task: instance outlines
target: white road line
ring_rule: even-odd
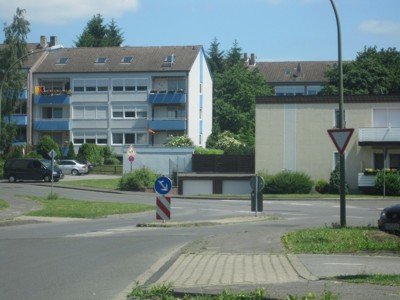
[[[291,203],[291,205],[296,206],[313,206],[313,204],[307,203]]]
[[[326,265],[341,265],[356,266],[365,266],[365,264],[361,264],[349,263],[323,263]]]
[[[142,231],[147,230],[154,230],[157,228],[149,227],[122,227],[118,228],[115,228],[109,229],[102,231],[95,231],[68,235],[64,236],[68,238],[81,237],[94,237],[105,236],[114,234],[129,233]]]

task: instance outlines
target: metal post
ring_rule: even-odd
[[[335,5],[334,0],[330,0],[332,7],[334,11],[337,24],[338,46],[338,57],[339,79],[339,98],[340,96],[339,105],[339,129],[345,129],[344,118],[344,112],[343,105],[344,101],[343,90],[343,75],[342,52],[341,33],[339,16]],[[345,158],[344,153],[340,155],[340,221],[341,227],[346,227],[346,204],[345,169]]]

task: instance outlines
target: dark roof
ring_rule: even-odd
[[[189,71],[202,48],[199,44],[194,46],[171,46],[149,47],[109,47],[87,48],[64,48],[49,53],[41,64],[35,71],[35,73],[87,73],[110,72],[145,72],[149,71],[153,72],[160,71]],[[121,63],[122,59],[128,56],[133,57],[132,63]],[[68,58],[67,64],[58,64],[57,62],[63,58]],[[96,63],[96,58],[106,58],[105,63]],[[168,56],[169,60],[165,61]]]
[[[299,104],[322,103],[339,103],[339,96],[320,96],[315,96],[256,96],[256,104]],[[369,103],[400,102],[400,95],[344,95],[344,103]]]
[[[323,83],[327,81],[324,75],[325,71],[331,66],[337,63],[333,61],[287,61],[285,62],[257,62],[256,66],[251,66],[251,68],[257,68],[260,72],[260,74],[264,76],[268,83],[276,84],[277,83],[289,83],[308,82]]]

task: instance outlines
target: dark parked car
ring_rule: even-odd
[[[400,204],[398,204],[393,206],[384,208],[381,213],[381,215],[378,221],[378,228],[383,231],[400,235]]]
[[[65,176],[60,169],[54,166],[53,167],[53,174],[52,172],[51,163],[49,160],[39,159],[10,159],[5,162],[4,167],[4,178],[8,179],[9,182],[12,182],[28,180],[38,180],[42,181],[51,182],[52,178],[56,182],[63,178]]]

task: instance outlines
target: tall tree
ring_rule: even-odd
[[[226,57],[226,62],[228,66],[232,66],[242,61],[242,49],[239,45],[239,44],[236,39],[233,44]]]
[[[209,67],[210,65],[210,70],[212,74],[219,73],[223,72],[224,68],[225,60],[224,55],[224,51],[220,51],[219,47],[221,45],[220,44],[217,39],[218,38],[214,38],[214,39],[210,45],[207,55],[208,55],[207,60]]]
[[[343,63],[343,80],[344,94],[349,95],[369,95],[392,94],[400,94],[400,52],[394,48],[382,49],[379,52],[376,47],[366,47],[363,52],[359,52],[356,59],[350,62]],[[326,75],[328,82],[320,93],[322,94],[338,94],[338,89],[339,75],[337,65],[327,70]]]
[[[120,45],[124,42],[123,35],[121,32],[121,30],[116,24],[115,20],[113,19],[112,19],[110,24],[107,27],[105,39],[105,46],[122,46]]]
[[[214,81],[215,91],[214,95],[213,118],[213,135],[218,134],[225,131],[229,131],[239,137],[242,142],[246,142],[249,145],[254,145],[255,127],[255,98],[259,95],[273,95],[272,90],[258,70],[250,71],[241,60],[239,62],[232,66],[227,68],[223,73],[216,73]]]
[[[1,118],[0,122],[2,122],[1,131],[1,143],[0,148],[4,149],[7,151],[10,146],[12,141],[16,139],[16,132],[15,125],[11,123],[11,116],[14,111],[17,100],[19,96],[26,86],[26,77],[21,70],[24,59],[20,59],[28,55],[27,36],[30,31],[29,27],[30,23],[25,19],[24,15],[26,10],[17,8],[16,13],[13,18],[13,22],[10,25],[4,24],[4,29],[5,39],[3,43],[7,45],[0,50],[0,69],[2,89]],[[8,116],[9,123],[5,125],[3,119],[4,116]]]
[[[99,13],[90,20],[88,22],[82,33],[78,38],[78,41],[74,42],[76,47],[92,47],[115,46],[119,46],[123,43],[123,38],[119,28],[113,19],[109,25],[104,25],[104,19]]]

